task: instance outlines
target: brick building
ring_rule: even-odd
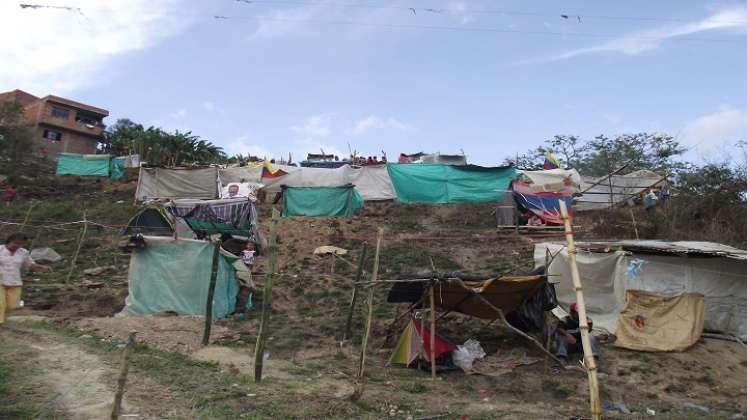
[[[35,154],[45,154],[54,160],[60,152],[87,154],[96,153],[98,143],[103,137],[105,126],[102,120],[110,114],[107,110],[51,95],[40,98],[23,91],[18,89],[0,94],[0,102],[13,101],[24,107],[24,114],[23,121],[32,130],[31,152]]]

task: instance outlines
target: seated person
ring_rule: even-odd
[[[532,212],[528,219],[527,224],[529,226],[544,226],[545,224],[544,220],[543,220],[537,215],[533,213]]]
[[[567,363],[569,354],[579,353],[583,355],[583,349],[581,339],[579,316],[577,309],[577,304],[573,303],[570,307],[570,315],[564,318],[558,326],[556,333],[556,356]],[[591,335],[592,327],[592,323],[589,319],[589,337],[591,345],[592,353],[595,359],[598,359],[599,353],[599,348],[597,338]]]

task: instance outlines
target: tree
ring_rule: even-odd
[[[0,103],[0,152],[11,158],[11,164],[18,161],[30,148],[32,134],[30,128],[23,123],[23,115],[24,111],[22,106],[14,101],[5,101]]]
[[[225,154],[220,147],[189,132],[181,132],[177,130],[171,133],[152,126],[147,128],[128,119],[121,119],[107,129],[102,146],[106,152],[119,155],[126,154],[139,154],[142,160],[154,165],[178,166],[183,165],[200,165],[218,163],[225,160]]]

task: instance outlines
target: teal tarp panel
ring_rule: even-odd
[[[499,201],[505,191],[509,189],[510,182],[517,176],[514,168],[509,166],[504,167],[488,168],[473,166],[458,166],[442,164],[388,164],[389,175],[399,202],[406,203],[458,203]]]
[[[118,180],[124,178],[124,171],[126,158],[115,158],[111,159],[110,170],[110,178],[113,180]]]
[[[351,186],[344,186],[342,187],[287,187],[283,189],[283,217],[302,216],[352,216],[363,206],[363,200],[356,190]]]
[[[167,311],[174,311],[181,315],[204,315],[205,311],[212,266],[212,260],[214,245],[205,241],[187,240],[175,241],[171,238],[146,237],[146,247],[133,252],[130,262],[129,275],[129,295],[127,299],[126,313],[133,315],[147,315]],[[224,256],[220,256],[212,310],[214,319],[220,319],[234,312],[238,286],[234,269]]]
[[[62,153],[58,155],[56,173],[57,176],[65,175],[96,176],[108,177],[110,174],[110,161],[111,159],[109,155],[86,155]]]

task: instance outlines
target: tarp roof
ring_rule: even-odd
[[[643,192],[648,188],[664,183],[667,178],[648,170],[640,170],[626,175],[614,175],[610,177],[592,177],[582,176],[581,191],[583,196],[577,199],[574,207],[579,211],[605,209],[617,204],[625,201],[629,198]],[[610,180],[612,187],[610,189]]]
[[[595,252],[613,252],[619,250],[644,253],[701,256],[722,257],[740,260],[747,260],[747,251],[735,248],[727,245],[710,242],[682,241],[673,242],[654,240],[623,240],[619,241],[593,242],[582,242],[576,243],[577,248]]]

